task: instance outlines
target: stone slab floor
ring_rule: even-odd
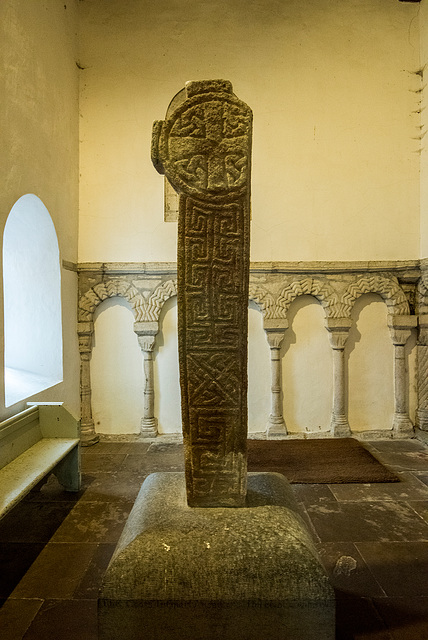
[[[103,442],[82,451],[83,489],[76,495],[63,492],[52,475],[44,486],[35,490],[0,522],[0,639],[8,640],[96,640],[96,600],[98,587],[144,477],[152,471],[174,471],[183,469],[181,445],[159,439],[152,444],[139,442]],[[401,482],[392,484],[312,485],[293,485],[297,499],[337,592],[337,639],[404,640],[428,640],[428,447],[417,440],[384,440],[365,443],[379,459],[399,474]]]

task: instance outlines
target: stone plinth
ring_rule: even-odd
[[[313,544],[299,515],[290,487],[282,475],[271,473],[249,473],[248,478],[247,506],[240,508],[192,508],[187,505],[184,473],[157,473],[148,477],[142,487],[104,579],[99,601],[99,640],[135,640],[139,639],[150,640],[262,640],[334,640],[334,594],[318,558]]]

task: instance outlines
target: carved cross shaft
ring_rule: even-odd
[[[152,144],[152,160],[158,171],[165,174],[180,196],[178,236],[178,319],[180,376],[188,503],[192,506],[244,506],[246,494],[247,381],[247,320],[249,267],[250,167],[252,114],[249,108],[234,96],[230,83],[221,80],[186,83],[186,99],[170,110],[165,121],[155,123]]]

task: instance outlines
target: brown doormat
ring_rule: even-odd
[[[328,483],[326,484],[396,482],[400,479],[391,471],[382,465],[360,442],[352,438],[337,438],[333,439],[283,440],[248,440],[248,471],[278,472],[283,474],[290,483]]]

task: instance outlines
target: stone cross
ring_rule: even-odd
[[[187,82],[185,88],[171,102],[165,121],[154,122],[152,144],[152,161],[157,170],[165,176],[180,195],[178,233],[178,331],[180,378],[187,498],[189,506],[210,507],[237,507],[245,505],[247,474],[247,337],[249,262],[250,183],[252,127],[252,113],[248,106],[235,96],[230,82],[223,80]]]

